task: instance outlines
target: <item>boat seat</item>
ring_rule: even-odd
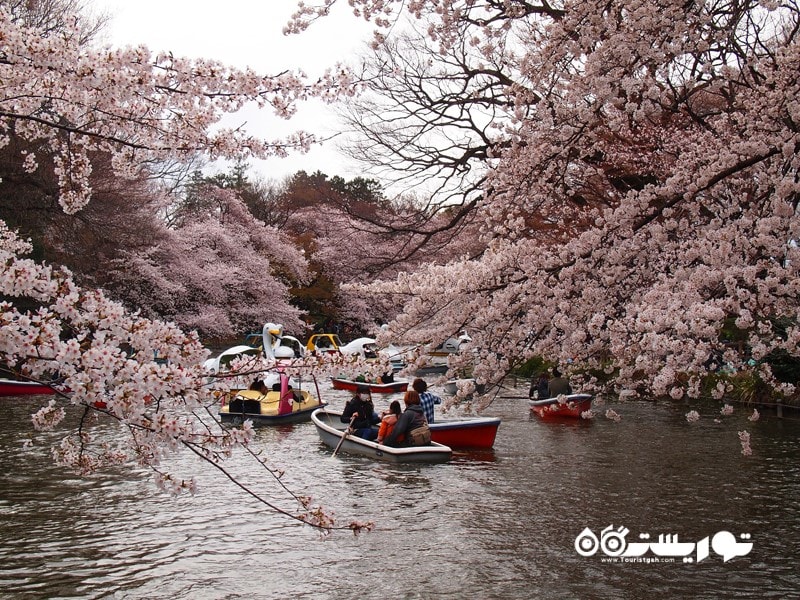
[[[261,404],[258,400],[244,399],[240,397],[236,397],[229,402],[229,413],[236,413],[259,414],[261,413]]]

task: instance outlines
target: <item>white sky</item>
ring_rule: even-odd
[[[346,2],[342,0],[330,16],[317,22],[303,34],[284,36],[282,30],[296,6],[296,0],[90,0],[96,10],[109,13],[112,17],[105,34],[105,42],[117,47],[143,44],[155,51],[170,51],[177,56],[214,59],[238,67],[249,66],[263,74],[275,74],[286,69],[301,69],[311,76],[319,74],[339,61],[346,62],[353,60],[364,51],[373,29],[370,25],[352,15]],[[319,170],[330,176],[339,175],[348,179],[360,175],[361,169],[336,151],[335,141],[311,150],[308,154],[264,161],[251,161],[252,170],[267,178],[279,180],[302,169],[310,173]],[[316,103],[303,109],[289,122],[277,118],[267,109],[242,117],[252,132],[266,138],[279,137],[297,129],[303,129],[321,137],[337,132],[334,114],[324,104]]]

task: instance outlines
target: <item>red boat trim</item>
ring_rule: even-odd
[[[390,383],[382,384],[358,381],[332,377],[331,379],[333,388],[341,390],[355,391],[359,385],[365,385],[369,387],[371,393],[398,393],[406,391],[410,382],[406,381],[398,381]]]
[[[57,392],[49,386],[37,382],[8,380],[0,380],[0,396],[44,395],[51,395]]]
[[[566,397],[541,400],[530,400],[530,409],[543,419],[564,417],[575,418],[582,418],[582,414],[590,409],[593,397],[589,394],[574,394]]]
[[[472,419],[466,419],[437,421],[430,425],[432,440],[454,448],[471,449],[489,449],[493,446],[501,419],[497,417],[479,417]]]

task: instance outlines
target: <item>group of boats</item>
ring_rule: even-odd
[[[251,334],[244,344],[227,349],[204,363],[211,378],[229,373],[229,365],[238,359],[262,356],[275,359],[275,368],[248,386],[232,386],[231,392],[223,393],[218,414],[223,423],[240,424],[247,420],[257,425],[274,425],[312,421],[322,442],[337,452],[365,456],[384,461],[429,463],[448,461],[454,450],[487,450],[493,447],[501,420],[497,417],[459,417],[441,418],[430,424],[431,443],[423,446],[388,446],[355,436],[341,419],[342,412],[331,407],[322,400],[315,377],[308,378],[303,382],[287,374],[282,360],[298,358],[306,352],[343,352],[357,353],[367,359],[378,357],[372,338],[361,338],[343,346],[335,334],[314,334],[305,346],[294,337],[283,335],[282,326],[267,322],[260,334]],[[543,419],[582,418],[591,407],[592,396],[588,394],[575,394],[544,400],[530,400],[530,410]],[[411,382],[404,379],[394,380],[394,371],[375,381],[364,381],[361,377],[353,379],[342,376],[330,378],[333,389],[352,391],[366,385],[373,394],[397,394],[406,392]],[[0,379],[0,396],[15,396],[56,393],[56,388],[37,382]],[[309,389],[309,381],[313,381],[314,389]]]
[[[348,432],[348,424],[341,421],[342,411],[326,408],[316,409],[311,415],[311,419],[315,426],[322,442],[335,450],[355,455],[365,456],[386,462],[410,462],[419,463],[442,462],[449,460],[454,450],[483,450],[492,449],[501,420],[497,417],[468,417],[439,420],[429,425],[431,433],[431,443],[423,446],[389,446],[359,437]]]
[[[223,421],[240,421],[247,418],[261,424],[272,424],[310,420],[315,426],[322,442],[337,452],[370,457],[380,461],[425,463],[448,461],[454,450],[487,450],[493,448],[501,421],[500,417],[469,417],[441,418],[430,424],[431,443],[425,446],[399,447],[388,446],[356,436],[348,431],[348,423],[341,421],[342,411],[330,407],[325,403],[314,400],[309,396],[296,403],[293,412],[282,415],[275,410],[279,400],[279,392],[269,392],[266,397],[261,399],[258,413],[247,413],[246,399],[253,398],[254,391],[245,391],[236,396],[233,401],[219,411]],[[592,396],[588,394],[575,394],[546,400],[530,400],[531,411],[543,419],[580,418],[591,408]],[[396,388],[390,391],[387,386],[378,387],[381,393],[400,393],[406,389]],[[407,386],[408,381],[395,383]]]
[[[292,379],[280,371],[271,378],[265,378],[265,386],[260,390],[250,389],[235,391],[223,397],[219,415],[222,422],[239,423],[249,420],[257,425],[272,425],[309,421],[313,422],[323,443],[343,453],[360,455],[391,462],[437,462],[449,460],[454,449],[489,449],[493,446],[501,419],[496,417],[471,417],[443,419],[430,424],[431,443],[424,446],[391,447],[358,437],[348,432],[348,423],[341,421],[341,411],[333,409],[320,399],[319,389],[315,395],[301,385],[292,385]],[[361,386],[366,386],[373,394],[401,394],[408,389],[410,382],[405,379],[394,379],[393,372],[375,381],[367,381],[363,378],[332,377],[330,381],[334,389],[354,392]],[[360,352],[367,359],[378,357],[371,338],[361,338],[348,345],[340,345],[337,337],[315,334],[309,341],[316,351]],[[269,358],[291,358],[297,355],[293,352],[281,351],[281,327],[266,324],[263,331],[261,351]],[[249,349],[239,347],[227,350],[207,362],[209,372],[218,373],[225,368],[227,358],[238,353],[250,353]]]
[[[316,427],[321,441],[348,454],[364,455],[393,462],[432,462],[449,459],[453,449],[492,449],[501,420],[497,417],[466,417],[444,418],[429,424],[431,432],[431,444],[426,446],[408,447],[385,446],[347,433],[348,424],[340,419],[342,411],[331,408],[327,403],[305,390],[294,393],[293,397],[284,397],[279,390],[271,390],[264,393],[254,390],[242,390],[223,400],[219,415],[222,422],[238,424],[248,420],[258,425],[274,425],[312,421]],[[408,385],[407,381],[393,383],[395,387],[391,393],[403,393]],[[291,407],[281,411],[280,406],[283,401],[290,403]],[[381,387],[382,394],[389,388]]]

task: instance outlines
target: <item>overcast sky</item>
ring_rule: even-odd
[[[303,35],[284,36],[281,30],[296,6],[295,0],[91,0],[97,10],[107,12],[112,16],[103,41],[115,46],[144,44],[154,51],[172,51],[175,55],[219,60],[236,67],[249,66],[264,74],[275,74],[285,69],[299,68],[312,77],[338,61],[348,62],[363,52],[371,31],[370,26],[349,14],[347,3],[343,0],[331,16],[315,24]],[[311,172],[321,170],[330,176],[340,175],[348,179],[359,174],[359,169],[338,153],[332,143],[307,154],[253,163],[253,170],[270,179],[280,179],[301,169]],[[287,122],[274,118],[267,110],[247,115],[248,128],[256,134],[266,137],[278,137],[299,127],[319,135],[328,135],[337,131],[334,116],[320,103],[301,111],[295,121]]]

